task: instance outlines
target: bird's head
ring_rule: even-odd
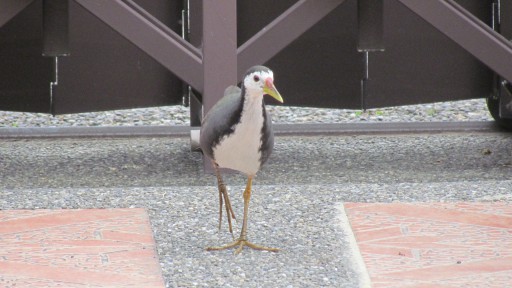
[[[268,95],[280,102],[283,103],[283,100],[280,94],[277,90],[273,82],[273,72],[269,68],[262,66],[254,66],[248,70],[245,76],[242,84],[249,95]]]

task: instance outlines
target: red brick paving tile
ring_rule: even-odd
[[[26,215],[22,218],[15,218],[2,221],[2,225],[0,227],[0,234],[7,233],[20,232],[28,230],[32,230],[79,223],[106,220],[104,219],[118,218],[131,215],[132,214],[131,209],[111,209],[72,210],[56,210],[40,215],[35,215],[32,217]],[[12,212],[8,214],[12,215]]]
[[[146,243],[150,244],[153,243],[153,238],[151,234],[147,234],[131,233],[115,231],[102,231],[101,234],[103,239],[116,240],[120,241],[133,242]]]
[[[512,228],[512,217],[507,215],[492,214],[486,213],[478,213],[461,211],[457,211],[455,206],[453,209],[447,208],[439,208],[443,205],[435,205],[424,207],[410,203],[399,203],[391,203],[393,204],[383,205],[375,204],[374,206],[366,205],[357,210],[372,212],[376,207],[375,205],[378,205],[379,211],[397,217],[410,217],[428,219],[437,219],[443,221],[448,221],[456,223],[462,223],[503,228]]]
[[[497,258],[475,262],[462,262],[456,265],[423,267],[418,269],[394,272],[382,274],[381,277],[399,279],[435,280],[454,278],[458,278],[470,275],[490,273],[508,271],[512,271],[512,258]]]
[[[402,235],[400,228],[401,227],[386,227],[378,229],[370,229],[360,230],[360,232],[358,235],[358,241],[362,242],[371,241],[377,239],[400,236]]]
[[[85,210],[20,210],[0,211],[0,287],[160,287],[164,287],[148,217],[143,209],[87,209]]]
[[[359,244],[359,246],[360,250],[364,251],[364,253],[385,255],[398,256],[413,258],[413,255],[410,249],[404,249],[397,247],[393,247],[377,245],[368,244],[362,243],[363,244]]]
[[[380,239],[378,245],[397,247],[401,247],[409,249],[432,248],[440,248],[438,249],[446,248],[446,249],[459,247],[461,245],[454,245],[447,243],[442,243],[444,239],[440,236],[405,236],[401,237],[396,237],[389,239]]]
[[[374,287],[419,288],[427,287],[512,287],[512,203],[472,203],[392,203],[386,204],[346,203],[345,209]],[[368,227],[380,227],[382,233],[368,241]],[[401,235],[395,235],[398,228]]]

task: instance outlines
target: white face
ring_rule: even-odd
[[[258,93],[259,94],[263,94],[263,89],[265,85],[265,79],[266,79],[270,77],[273,81],[273,72],[271,71],[257,71],[259,72],[255,72],[248,75],[244,78],[244,82],[243,84],[247,90],[250,94]]]

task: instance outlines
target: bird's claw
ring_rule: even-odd
[[[207,247],[206,250],[209,251],[217,251],[230,249],[235,247],[237,246],[239,247],[235,250],[234,254],[237,255],[242,251],[244,246],[246,246],[252,249],[273,252],[278,252],[279,250],[278,248],[274,248],[258,245],[251,242],[245,239],[239,238],[239,239],[231,243],[221,246]]]

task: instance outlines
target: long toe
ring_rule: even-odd
[[[278,252],[279,250],[278,248],[274,248],[255,244],[245,239],[239,239],[235,241],[230,243],[223,246],[219,246],[207,247],[206,250],[209,251],[216,251],[225,250],[237,247],[237,248],[234,253],[238,254],[242,251],[245,246],[252,249],[265,251],[274,252]]]

